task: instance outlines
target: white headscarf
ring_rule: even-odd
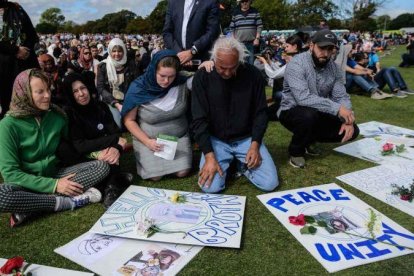
[[[118,78],[116,68],[119,68],[125,65],[127,60],[127,53],[126,48],[124,43],[121,39],[117,38],[113,38],[110,42],[108,46],[108,55],[107,59],[103,60],[102,62],[106,63],[107,74],[108,76],[108,81],[114,86],[118,86],[122,83],[119,83],[120,80]],[[113,47],[118,46],[122,47],[124,53],[122,59],[119,61],[117,61],[111,57],[111,54]]]

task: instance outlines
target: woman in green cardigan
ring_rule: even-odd
[[[83,206],[89,203],[100,202],[101,194],[94,186],[103,180],[109,173],[109,165],[102,161],[95,161],[78,164],[67,168],[61,168],[56,153],[62,138],[67,135],[67,119],[62,109],[50,103],[51,97],[49,78],[38,69],[30,69],[20,73],[16,78],[13,88],[10,110],[0,122],[0,171],[5,183],[0,185],[0,212],[7,212],[12,213],[9,224],[13,227],[21,223],[36,213],[70,210]]]

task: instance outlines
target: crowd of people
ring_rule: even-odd
[[[230,35],[220,37],[219,15],[216,1],[207,0],[195,3],[191,1],[169,1],[163,33],[159,35],[86,34],[75,36],[71,34],[37,35],[26,13],[17,3],[1,2],[0,15],[15,14],[4,18],[13,18],[17,24],[0,24],[1,28],[14,27],[0,41],[1,98],[0,145],[0,172],[6,184],[0,184],[0,212],[11,212],[10,225],[14,226],[39,213],[70,210],[103,200],[105,207],[109,207],[132,181],[133,173],[121,170],[120,156],[132,147],[135,155],[137,173],[141,178],[156,181],[167,175],[186,177],[191,173],[193,161],[193,144],[197,144],[201,154],[198,185],[206,193],[217,193],[224,190],[231,163],[258,188],[266,192],[274,190],[279,184],[276,166],[263,141],[269,117],[277,120],[293,134],[288,150],[290,156],[289,163],[296,168],[305,168],[305,155],[319,155],[314,143],[351,141],[359,135],[349,94],[354,85],[369,93],[372,99],[384,99],[394,96],[402,98],[412,93],[396,68],[381,68],[378,52],[387,50],[391,41],[383,36],[353,33],[338,37],[325,24],[313,35],[301,32],[286,38],[282,36],[261,37],[262,23],[259,12],[251,6],[251,0],[241,0],[232,18]],[[153,154],[165,150],[156,138],[161,134],[176,137],[177,149],[173,160],[167,160]],[[265,88],[269,82],[273,87],[272,104],[268,104]],[[402,66],[410,66],[411,53],[403,56]],[[414,41],[411,35],[407,47],[412,53]],[[132,136],[132,146],[127,143],[125,132]],[[381,91],[386,84],[391,93]]]

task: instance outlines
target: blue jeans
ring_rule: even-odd
[[[392,92],[399,89],[403,90],[407,88],[407,86],[401,75],[398,70],[394,67],[390,67],[388,68],[384,68],[379,71],[375,76],[375,80],[378,84],[380,89],[381,89],[386,85],[388,85]]]
[[[226,172],[234,158],[237,158],[240,162],[245,163],[246,156],[251,144],[251,138],[247,138],[234,142],[228,144],[212,136],[210,139],[216,159],[220,166],[223,172],[223,176],[220,176],[217,172],[209,188],[203,186],[202,190],[207,193],[217,193],[225,189]],[[268,192],[274,190],[279,184],[276,167],[266,147],[262,143],[259,149],[262,160],[262,162],[260,166],[254,169],[247,169],[243,174],[258,188],[263,191]],[[205,160],[204,154],[203,154],[200,161],[200,169],[204,166]]]
[[[243,42],[243,43],[248,51],[249,53],[249,55],[246,61],[247,62],[250,64],[253,64],[254,62],[254,47],[253,42]]]
[[[352,73],[346,73],[346,90],[349,91],[350,87],[351,89],[354,83],[366,92],[370,92],[370,90],[374,89],[379,87],[377,83],[374,81],[365,76],[350,74]]]

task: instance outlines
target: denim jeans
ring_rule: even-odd
[[[225,189],[226,172],[230,165],[231,161],[236,157],[240,162],[245,163],[246,156],[251,144],[251,138],[247,138],[234,142],[226,143],[212,136],[210,139],[214,151],[215,157],[223,172],[223,176],[220,176],[217,172],[209,188],[203,186],[202,190],[207,193],[217,193]],[[265,145],[262,143],[259,150],[262,160],[262,162],[260,166],[254,169],[246,169],[243,173],[256,187],[263,191],[268,192],[274,190],[279,184],[276,167]],[[200,161],[200,169],[204,166],[205,160],[204,154],[203,154]]]
[[[346,73],[346,90],[349,91],[350,87],[351,89],[354,83],[366,92],[371,92],[369,91],[373,89],[379,87],[379,85],[374,81],[365,76],[352,74],[350,73]]]
[[[253,42],[243,42],[243,43],[248,51],[249,52],[249,56],[247,58],[246,62],[248,62],[248,63],[253,65],[254,61],[254,47]]]
[[[380,89],[381,89],[386,85],[388,85],[391,91],[394,91],[398,89],[402,89],[402,90],[407,88],[407,86],[401,75],[398,70],[394,67],[390,67],[388,68],[384,68],[379,71],[375,76],[375,80],[378,84]]]

